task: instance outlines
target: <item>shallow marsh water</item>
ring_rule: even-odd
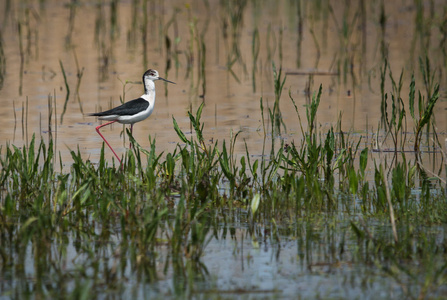
[[[434,113],[438,138],[442,141],[447,137],[446,66],[446,3],[439,1],[218,1],[5,1],[0,8],[1,44],[0,134],[2,145],[11,144],[22,147],[28,144],[33,133],[47,141],[53,136],[58,158],[68,170],[73,162],[70,151],[79,148],[81,156],[97,163],[100,159],[102,141],[93,128],[100,122],[83,114],[106,109],[140,96],[142,92],[141,76],[146,69],[153,68],[176,86],[156,81],[157,99],[154,115],[135,126],[134,137],[145,149],[150,147],[148,136],[155,137],[157,153],[173,152],[180,140],[171,123],[173,116],[189,138],[193,133],[187,111],[193,112],[205,101],[202,118],[207,146],[229,139],[240,130],[235,149],[238,158],[248,151],[253,159],[268,153],[271,146],[302,141],[301,127],[290,94],[305,120],[305,106],[321,84],[323,92],[317,118],[318,130],[323,133],[336,124],[342,114],[341,130],[362,139],[362,148],[376,149],[368,155],[380,161],[392,161],[391,154],[380,150],[395,151],[391,139],[379,125],[382,121],[380,83],[385,57],[390,66],[385,79],[385,93],[394,93],[390,72],[397,83],[403,69],[402,100],[407,108],[411,74],[415,73],[417,88],[427,98],[419,58],[429,57],[433,80],[441,85],[441,96]],[[12,261],[25,261],[25,265],[8,265],[4,259],[1,263],[0,300],[25,296],[39,297],[64,295],[104,298],[188,297],[199,298],[391,298],[414,297],[441,298],[447,296],[445,255],[439,253],[446,250],[445,222],[437,222],[426,231],[427,249],[434,249],[433,261],[422,261],[411,251],[406,252],[408,263],[395,264],[385,260],[387,245],[379,239],[393,241],[388,220],[371,216],[367,226],[377,240],[364,241],[351,222],[364,219],[361,215],[341,206],[336,216],[305,212],[294,219],[251,221],[247,207],[236,207],[229,217],[224,210],[216,212],[218,223],[207,236],[203,254],[199,260],[174,261],[167,250],[163,234],[154,249],[141,256],[118,222],[85,229],[87,220],[70,233],[61,231],[60,240],[51,240],[50,253],[40,254],[57,264],[40,269],[38,247],[30,240],[25,254],[11,244],[5,253],[11,253]],[[286,79],[280,102],[281,133],[273,133],[267,108],[273,109],[275,101],[273,63]],[[428,138],[422,160],[435,174],[443,162],[440,147]],[[102,130],[119,155],[124,153],[129,143],[120,124]],[[403,150],[411,151],[414,144],[413,120],[407,115],[408,131]],[[402,230],[401,236],[421,237],[420,225]],[[260,105],[261,97],[264,106],[265,136]],[[167,225],[162,232],[171,237],[173,228]],[[106,149],[106,159],[111,162],[114,156]],[[367,170],[373,183],[373,164]],[[336,198],[346,202],[349,196],[340,195]],[[414,248],[422,247],[423,243],[415,240]]]

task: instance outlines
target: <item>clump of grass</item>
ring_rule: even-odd
[[[415,115],[414,105],[415,95],[414,80],[413,76],[410,87],[410,113],[416,125],[415,134],[415,138],[414,151],[418,152],[420,148],[421,138],[422,129],[428,124],[433,115],[433,110],[436,103],[439,98],[439,85],[435,86],[433,94],[429,100],[424,104],[424,99],[419,92],[418,102],[419,112],[419,116]]]
[[[405,151],[406,134],[407,130],[406,111],[404,102],[401,96],[401,92],[403,84],[403,72],[401,72],[398,83],[395,82],[388,63],[385,59],[383,68],[381,68],[381,123],[379,128],[383,127],[386,133],[385,137],[381,144],[385,143],[386,139],[390,135],[392,139],[394,148],[395,156],[400,151]],[[419,152],[423,128],[427,128],[427,134],[431,127],[434,133],[434,138],[438,141],[433,118],[433,109],[440,96],[439,89],[439,85],[433,83],[433,74],[430,73],[429,61],[427,58],[425,66],[421,60],[421,66],[424,82],[426,88],[427,100],[422,95],[420,90],[418,94],[417,109],[415,104],[416,96],[415,80],[414,75],[412,75],[409,88],[408,109],[415,125],[414,130],[415,134],[413,151]],[[385,90],[385,86],[387,70],[392,84],[391,102]],[[388,107],[391,106],[391,111]]]
[[[409,97],[410,113],[416,125],[415,134],[415,141],[414,150],[419,152],[422,131],[425,126],[427,134],[429,133],[431,128],[435,134],[434,135],[440,146],[439,140],[437,138],[434,124],[433,109],[440,96],[439,89],[439,84],[434,84],[434,74],[431,73],[430,68],[430,62],[427,56],[426,58],[425,65],[420,59],[420,64],[426,90],[427,100],[423,97],[421,97],[421,93],[418,94],[418,106],[419,116],[415,115],[415,81],[413,76],[410,85],[410,92]]]
[[[284,128],[286,131],[286,126],[282,118],[282,115],[280,109],[280,102],[282,91],[287,77],[282,78],[282,71],[281,67],[278,73],[274,63],[272,64],[273,70],[274,82],[275,100],[273,108],[273,111],[269,110],[270,115],[272,122],[273,134],[280,134],[281,130],[281,124]]]
[[[403,101],[400,94],[402,89],[403,81],[403,71],[401,72],[398,84],[396,84],[387,60],[385,60],[383,70],[381,67],[381,93],[382,97],[381,108],[381,123],[386,133],[385,137],[382,143],[384,143],[388,135],[390,135],[393,141],[394,150],[397,154],[398,149],[403,151],[406,138],[406,112]],[[391,80],[393,91],[391,95],[391,112],[388,111],[389,102],[388,95],[384,90],[386,78],[387,68],[389,73],[388,73]]]

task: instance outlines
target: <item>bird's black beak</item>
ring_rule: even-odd
[[[176,84],[176,83],[165,79],[160,77],[157,78],[160,80],[161,80],[165,81],[169,83]]]

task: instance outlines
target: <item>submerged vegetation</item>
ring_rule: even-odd
[[[5,3],[5,18],[0,33],[0,92],[9,84],[11,51],[4,39],[10,21],[17,29],[18,57],[17,96],[27,95],[25,82],[38,72],[38,85],[53,84],[42,96],[44,110],[39,111],[40,133],[29,118],[41,94],[27,101],[13,99],[14,142],[0,145],[0,298],[160,298],[171,297],[222,298],[236,296],[282,297],[325,298],[362,298],[366,294],[384,298],[443,298],[447,296],[447,154],[443,148],[445,129],[437,127],[436,110],[445,100],[445,71],[447,64],[447,22],[435,16],[434,1],[407,0],[405,12],[415,10],[409,64],[397,77],[391,59],[388,35],[395,23],[384,1],[357,2],[311,1],[262,2],[254,1],[197,1],[168,8],[163,1],[134,0],[123,4],[118,0],[93,2],[73,1],[61,8],[70,16],[62,35],[64,54],[42,64],[42,73],[27,69],[29,62],[41,55],[40,24],[50,13],[44,11],[49,0],[43,0],[38,10],[17,0]],[[121,78],[117,61],[128,60],[134,69],[153,65],[166,75],[184,77],[180,95],[188,101],[174,104],[183,107],[184,119],[178,112],[155,116],[158,123],[169,122],[164,130],[173,136],[174,147],[170,151],[152,135],[147,148],[125,128],[121,136],[124,145],[129,141],[134,145],[122,155],[123,168],[108,156],[103,144],[98,156],[86,157],[79,143],[69,146],[67,158],[62,155],[61,138],[74,110],[78,116],[94,106],[82,100],[95,94],[103,98],[96,108],[113,103],[106,82],[112,77],[121,80],[119,102],[124,102],[133,81]],[[206,111],[214,106],[216,131],[224,131],[218,124],[222,98],[231,105],[242,105],[244,117],[260,120],[250,134],[260,136],[263,143],[253,152],[243,124],[220,140],[207,130],[212,125]],[[371,91],[380,116],[363,129],[343,126],[347,117],[337,103],[346,89],[348,108],[353,105],[351,125],[361,110],[354,108],[360,103],[363,83]],[[83,86],[91,83],[92,68],[84,67],[83,46],[78,44],[79,17],[93,4],[90,27],[96,62],[97,79],[92,90],[84,91]],[[22,142],[15,140],[17,118],[21,112]],[[336,122],[322,121],[322,116],[335,111]],[[368,44],[371,28],[377,29],[375,45]],[[43,130],[42,113],[48,115],[48,126]],[[233,91],[235,85],[245,87],[245,92]],[[248,104],[238,98],[249,93]],[[129,9],[132,19],[122,11],[123,6]],[[14,10],[16,19],[6,17]],[[315,54],[307,57],[309,47]],[[156,95],[162,104],[162,92]],[[434,44],[433,36],[442,37]],[[338,92],[337,100],[329,99]]]

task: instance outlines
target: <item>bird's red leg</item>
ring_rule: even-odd
[[[122,168],[123,168],[122,163],[120,159],[116,153],[108,142],[105,138],[100,132],[99,129],[103,127],[111,124],[117,122],[115,121],[117,120],[106,123],[102,125],[97,126],[96,129],[97,133],[101,136],[104,141],[108,146],[110,149],[114,154],[120,163],[121,167]]]

